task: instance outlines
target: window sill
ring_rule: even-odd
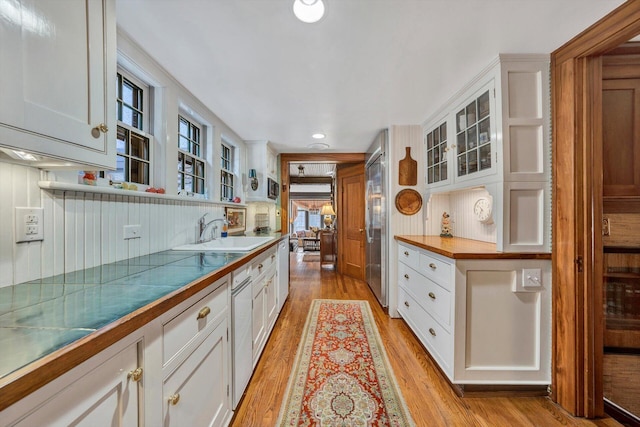
[[[108,194],[132,197],[146,198],[179,201],[191,203],[202,203],[214,205],[231,206],[237,206],[246,207],[246,204],[238,203],[215,201],[194,197],[162,194],[131,190],[117,189],[110,187],[95,186],[54,181],[38,181],[38,186],[44,190],[51,190],[74,191],[88,193]]]

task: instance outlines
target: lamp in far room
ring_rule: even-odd
[[[324,216],[324,221],[325,227],[326,229],[330,229],[332,225],[333,221],[332,215],[333,216],[337,215],[336,214],[331,204],[327,204],[322,207],[320,214]]]

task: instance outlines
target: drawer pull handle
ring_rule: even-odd
[[[409,279],[409,275],[408,274],[404,274],[404,278],[408,280]]]
[[[177,393],[172,395],[168,398],[168,400],[170,404],[176,406],[180,399],[180,395],[181,394]]]
[[[205,318],[211,311],[209,307],[207,306],[206,306],[203,308],[198,312],[197,319],[198,320]]]
[[[263,264],[261,262],[259,265],[258,263],[258,268],[259,270],[263,268]]]
[[[409,256],[409,252],[408,251],[404,251],[404,255],[407,256]]]
[[[140,366],[134,370],[130,371],[127,376],[127,378],[133,380],[131,381],[137,382],[141,380],[142,378],[143,370]]]
[[[436,333],[434,329],[433,328],[429,328],[429,333],[433,336],[435,337],[436,335]]]
[[[437,299],[436,298],[436,295],[432,292],[429,292],[428,296],[433,300]]]
[[[434,270],[437,268],[436,264],[432,263],[431,264],[430,262],[429,267]]]
[[[406,301],[405,300],[404,304],[407,308],[408,307],[411,305]]]

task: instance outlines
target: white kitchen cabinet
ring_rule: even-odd
[[[402,243],[398,245],[398,311],[452,383],[459,384],[547,386],[551,380],[551,262],[546,259],[452,259],[424,249]],[[533,274],[537,276],[538,280],[527,279]]]
[[[229,388],[229,367],[227,334],[228,326],[227,320],[225,316],[211,331],[200,345],[186,358],[182,364],[165,379],[163,386],[164,401],[163,406],[163,426],[167,427],[172,426],[180,427],[185,426],[205,426],[210,427],[227,425],[230,419],[231,411]]]
[[[277,288],[278,297],[277,298],[277,310],[279,314],[289,294],[289,274],[290,266],[289,239],[281,241],[278,245],[278,251]]]
[[[105,424],[105,420],[109,420],[109,426],[133,426],[144,425],[141,397],[145,374],[139,356],[142,346],[142,339],[129,343],[130,339],[125,339],[122,343],[118,343],[79,366],[1,413],[2,425],[26,427],[39,426],[85,426],[90,427]]]
[[[277,171],[277,156],[270,146],[268,141],[260,140],[262,141],[245,141],[247,149],[247,168],[255,170],[258,184],[257,188],[253,190],[250,177],[247,193],[247,202],[264,202],[275,203],[275,200],[268,198],[267,185],[268,187],[268,179],[278,182]]]
[[[254,259],[252,266],[252,270],[254,274],[252,286],[253,291],[252,314],[253,358],[253,365],[255,366],[263,350],[278,314],[277,307],[277,292],[276,281],[277,263],[276,248],[274,247]]]
[[[425,182],[429,195],[452,193],[484,186],[492,197],[493,221],[496,227],[494,238],[499,250],[506,252],[549,252],[551,248],[550,234],[551,226],[551,160],[549,55],[521,55],[509,54],[500,56],[428,119],[424,123]],[[441,210],[432,214],[438,217],[442,214]]]
[[[115,168],[115,142],[116,120],[115,113],[116,41],[115,0],[92,0],[30,1],[20,0],[7,3],[4,7],[11,13],[0,13],[0,33],[2,37],[3,48],[0,52],[3,74],[0,85],[0,146],[100,168]]]

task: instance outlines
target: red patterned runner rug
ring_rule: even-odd
[[[313,300],[300,343],[277,425],[282,426],[314,426],[337,427],[378,426],[415,426],[398,388],[376,327],[368,301],[331,300]]]

